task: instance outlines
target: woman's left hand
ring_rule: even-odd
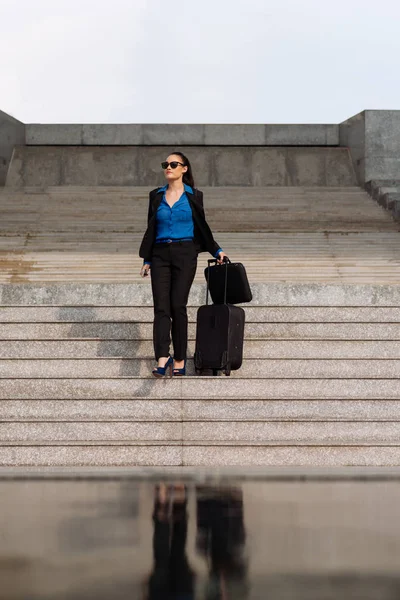
[[[225,256],[227,259],[228,257],[224,252],[220,252],[218,256],[218,264],[223,264]]]

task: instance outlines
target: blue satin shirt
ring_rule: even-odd
[[[184,191],[180,198],[172,207],[167,203],[166,196],[166,191],[169,185],[166,185],[159,190],[163,192],[163,198],[157,210],[156,219],[156,243],[160,243],[177,240],[193,240],[194,236],[194,225],[191,207],[186,192],[193,194],[192,188],[184,183]],[[215,259],[222,250],[221,247],[215,255]],[[143,264],[151,264],[149,261]]]

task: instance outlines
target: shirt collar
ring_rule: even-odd
[[[192,187],[184,183],[184,188],[185,192],[187,192],[191,194],[193,194],[193,191]],[[166,185],[160,188],[159,188],[158,192],[162,192],[164,193],[168,188],[168,184],[166,184]]]

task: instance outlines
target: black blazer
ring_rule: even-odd
[[[186,192],[192,211],[194,226],[194,240],[198,253],[207,251],[214,256],[220,247],[214,239],[210,228],[206,220],[203,205],[203,194],[200,190],[194,189],[193,194]],[[163,193],[159,187],[150,192],[149,197],[148,220],[148,226],[142,241],[138,255],[146,261],[151,262],[152,251],[156,236],[156,214],[163,197]]]

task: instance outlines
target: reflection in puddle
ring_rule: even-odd
[[[202,597],[208,600],[217,600],[221,598],[247,598],[246,563],[244,556],[245,533],[243,515],[243,494],[240,488],[227,488],[204,486],[195,488],[197,509],[196,550],[203,557],[207,567],[207,576]],[[188,522],[187,505],[187,487],[182,484],[167,485],[161,482],[155,489],[153,551],[154,567],[144,594],[145,600],[187,600],[195,598],[196,586],[196,572],[189,563],[186,552]]]
[[[234,481],[218,485],[200,485],[191,481],[156,482],[128,478],[120,480],[0,480],[0,600],[120,600],[124,599],[145,600],[318,600],[400,600],[400,485],[397,481],[377,482],[256,481],[240,484]]]

